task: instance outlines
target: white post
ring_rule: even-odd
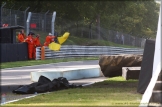
[[[153,67],[152,77],[148,86],[144,94],[143,95],[141,102],[139,107],[147,107],[149,103],[149,101],[151,97],[153,90],[153,89],[155,85],[160,72],[161,72],[162,68],[162,44],[161,29],[161,6],[160,9],[159,17],[158,26],[157,33],[156,37],[155,48],[154,58]]]
[[[28,16],[26,23],[26,33],[28,36],[29,32],[29,29],[31,17],[32,13],[30,12],[29,11]]]
[[[54,11],[52,16],[51,27],[51,32],[54,36],[54,31],[55,27],[54,27],[56,15],[56,12]]]
[[[161,33],[162,29],[162,24],[161,20],[162,16],[161,18],[162,13],[161,15],[162,9],[162,5],[159,6],[161,6],[160,9],[160,26],[159,31],[160,29],[160,35],[159,33],[160,37],[160,41],[161,39],[160,43],[160,47],[161,51],[160,53],[161,57],[160,55],[161,59],[161,63],[160,61],[161,65],[161,71],[162,69],[162,31]],[[160,1],[160,4],[162,4],[162,1]]]

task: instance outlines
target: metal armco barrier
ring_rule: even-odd
[[[42,47],[37,47],[36,50],[36,60],[41,60],[41,57],[44,56],[44,59],[58,58],[73,57],[91,57],[103,55],[110,55],[127,54],[143,54],[143,49],[137,48],[124,48],[120,47],[104,46],[85,46],[69,45],[63,45],[60,50],[61,51],[53,51],[48,48],[49,47],[44,47],[44,53],[41,52]],[[43,54],[45,55],[42,55]]]

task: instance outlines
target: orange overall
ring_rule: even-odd
[[[24,38],[25,40],[26,38],[26,36],[23,32],[22,34]]]
[[[25,42],[27,42],[28,46],[28,53],[29,59],[33,59],[34,58],[33,54],[34,56],[34,41],[32,36],[30,35],[26,38]]]
[[[18,34],[18,42],[20,43],[24,42],[25,39],[23,35],[22,34]]]
[[[55,37],[56,36],[52,36],[48,35],[46,38],[45,43],[44,41],[44,46],[49,46],[50,43],[55,41],[53,40]]]
[[[34,60],[36,57],[36,47],[41,47],[41,45],[39,37],[35,37],[37,38],[34,38],[34,46],[35,44],[33,55],[34,53]]]

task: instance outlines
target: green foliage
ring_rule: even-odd
[[[66,27],[70,27],[73,26],[77,28],[76,30],[78,30],[78,28],[79,24],[89,26],[91,23],[93,27],[98,25],[96,25],[96,21],[98,14],[100,17],[100,27],[107,29],[109,29],[119,31],[125,33],[131,34],[134,36],[138,36],[142,37],[143,36],[148,37],[152,37],[152,38],[156,36],[157,24],[158,20],[159,4],[156,4],[154,0],[149,0],[145,1],[143,0],[136,0],[138,1],[133,0],[111,1],[113,0],[107,1],[109,0],[101,1],[71,1],[59,0],[61,1],[55,0],[44,0],[40,1],[38,0],[30,1],[10,0],[2,0],[2,2],[7,2],[7,3],[6,7],[10,8],[13,4],[17,4],[16,5],[14,9],[16,9],[21,6],[23,6],[22,10],[27,9],[25,8],[30,7],[30,11],[41,12],[41,11],[45,12],[50,9],[50,12],[56,11],[57,13],[57,19],[61,18],[62,19],[67,20],[65,21],[59,21],[61,22],[57,24],[57,29],[60,29],[60,24],[73,23]],[[68,22],[66,21],[69,20]]]

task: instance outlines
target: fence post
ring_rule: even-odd
[[[44,31],[46,31],[46,15],[49,11],[49,10],[45,13],[44,18]]]
[[[44,20],[42,18],[42,31],[44,31]]]
[[[15,27],[17,24],[17,15],[15,13]]]
[[[100,40],[101,39],[100,34],[100,13],[99,15],[98,13],[96,22],[97,26],[96,25],[97,28],[97,38]]]
[[[27,10],[31,7],[27,7],[25,11],[24,12],[24,27],[26,30],[26,14]]]
[[[18,10],[19,10],[23,7],[21,5]]]
[[[29,32],[29,28],[31,17],[32,13],[30,12],[29,11],[28,16],[26,23],[27,27],[26,25],[26,33],[28,36]]]
[[[161,53],[160,51],[161,63],[160,61],[161,65],[160,64],[161,67],[161,71],[162,69],[162,36],[160,36],[160,47]],[[160,31],[159,35],[162,35],[161,29],[162,29],[161,19],[162,18],[160,18],[160,24],[161,24],[160,27],[161,25],[160,29],[159,33]],[[160,11],[161,12],[161,11],[162,7],[161,5]],[[160,12],[160,17],[162,16],[161,15],[161,14]],[[162,4],[162,1],[161,2]]]
[[[0,8],[0,24],[2,24],[2,8],[5,6],[6,2],[3,4],[2,5]]]
[[[15,3],[10,9],[10,27],[12,25],[11,22],[11,16],[12,18],[11,10],[15,5]]]
[[[2,8],[0,6],[0,28],[2,25],[1,19],[2,15]]]
[[[54,32],[55,26],[54,28],[55,23],[56,13],[54,10],[52,17],[51,26],[51,31],[54,36]]]

